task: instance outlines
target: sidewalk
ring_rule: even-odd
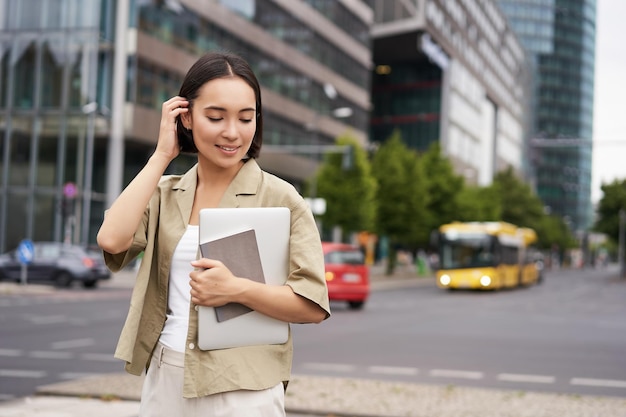
[[[348,417],[397,417],[401,416],[430,417],[553,417],[557,416],[578,417],[626,417],[626,398],[584,396],[459,387],[451,385],[432,385],[360,379],[293,375],[287,391],[285,400],[288,417],[323,416]],[[11,401],[0,403],[0,417],[138,417],[139,401],[143,379],[121,372],[57,383],[39,387],[36,395]],[[386,288],[435,285],[433,276],[419,277],[409,269],[397,271],[392,277],[385,276],[375,267],[372,271],[372,291]],[[103,282],[101,286],[116,288],[133,285],[133,271],[124,271],[114,275],[109,282]],[[27,291],[37,291],[32,287]]]
[[[471,388],[377,381],[373,380],[294,375],[287,391],[285,402],[288,417],[320,416],[351,417],[395,417],[404,416],[427,417],[621,417],[626,416],[626,398],[599,397]],[[122,373],[104,375],[40,387],[36,396],[24,398],[0,404],[0,417],[137,417],[142,378]]]

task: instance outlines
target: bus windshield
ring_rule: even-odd
[[[475,233],[471,234],[455,233],[453,234],[444,234],[440,242],[440,261],[442,269],[448,269],[471,268],[495,266],[496,264],[494,249],[494,237],[487,234],[481,234]]]

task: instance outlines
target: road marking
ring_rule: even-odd
[[[27,378],[42,378],[46,376],[46,372],[44,371],[23,370],[7,369],[0,369],[0,376],[4,377]]]
[[[555,382],[555,377],[553,376],[536,375],[522,374],[517,374],[503,373],[497,375],[497,379],[501,381],[514,382],[542,383],[543,384],[551,384]]]
[[[95,344],[95,340],[92,338],[85,338],[81,339],[77,339],[57,342],[52,343],[51,346],[52,349],[65,349],[81,347],[91,346]]]
[[[626,388],[626,381],[622,380],[609,380],[603,379],[581,378],[573,378],[569,381],[571,385],[575,385],[592,386],[601,387],[622,388]]]
[[[29,357],[41,359],[70,359],[74,357],[74,354],[71,352],[46,351],[45,351],[33,351],[29,352]]]
[[[80,358],[83,360],[103,361],[108,362],[116,362],[120,360],[116,358],[111,354],[87,353],[84,353],[86,354],[82,354]]]
[[[95,377],[101,375],[101,374],[96,373],[92,373],[70,372],[66,372],[68,373],[63,373],[59,374],[59,379],[66,380],[73,380],[86,378]]]
[[[302,365],[305,368],[319,371],[340,372],[348,373],[355,371],[355,365],[339,364],[313,363],[306,363]]]
[[[38,316],[30,317],[29,319],[33,324],[42,325],[61,323],[67,321],[67,316],[63,315],[54,315],[50,316]]]
[[[398,375],[416,375],[420,372],[417,368],[407,367],[402,367],[380,366],[370,366],[367,371],[375,374]]]
[[[434,369],[429,372],[430,376],[436,377],[453,378],[470,379],[477,380],[483,378],[483,373],[475,371],[450,370],[442,369]]]
[[[0,356],[16,357],[21,356],[23,355],[23,351],[19,349],[0,349]]]
[[[42,359],[70,359],[76,355],[71,352],[47,351],[31,351],[26,353],[26,356]],[[80,355],[81,360],[109,362],[119,361],[110,353],[85,353]],[[0,357],[17,357],[24,356],[25,352],[20,349],[0,349]]]

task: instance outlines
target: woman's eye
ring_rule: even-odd
[[[208,117],[208,119],[212,122],[218,122],[222,120],[222,118],[218,117]]]
[[[248,123],[252,122],[252,119],[240,119],[240,121],[244,123]]]

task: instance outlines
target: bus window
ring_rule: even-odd
[[[475,238],[468,239],[460,237],[454,240],[442,239],[440,242],[440,256],[441,268],[446,269],[471,268],[493,266],[495,258],[493,241],[487,235],[479,239]]]

